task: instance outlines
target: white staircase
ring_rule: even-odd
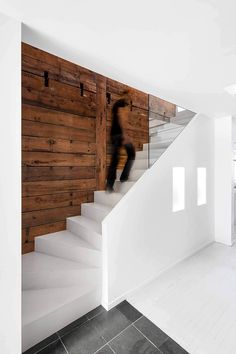
[[[24,351],[101,304],[101,292],[102,282],[101,277],[102,221],[123,196],[145,172],[163,153],[184,128],[184,121],[190,121],[189,117],[181,112],[183,114],[176,117],[169,123],[161,124],[151,136],[150,144],[143,144],[143,150],[136,153],[136,158],[131,172],[129,181],[121,183],[119,178],[122,171],[118,171],[113,193],[107,193],[103,191],[95,191],[94,196],[94,202],[81,204],[81,216],[67,217],[67,230],[36,237],[35,242],[35,251],[23,256],[23,306],[22,310],[23,334],[23,351]]]

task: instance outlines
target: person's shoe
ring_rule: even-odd
[[[111,186],[107,185],[106,188],[106,192],[109,193],[113,193],[114,192],[114,188]]]
[[[120,179],[120,182],[123,183],[129,180],[127,179],[129,178],[124,178],[126,179]]]

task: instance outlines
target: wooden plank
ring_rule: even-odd
[[[86,130],[69,127],[59,126],[45,123],[28,121],[23,119],[22,124],[22,136],[34,136],[58,139],[62,139],[77,140],[82,142],[95,143],[95,139],[96,139],[94,130]]]
[[[28,212],[22,214],[22,227],[24,228],[41,225],[45,223],[52,223],[65,220],[66,218],[71,216],[80,215],[81,209],[80,205],[78,206],[71,206],[67,207],[50,209],[44,210],[40,210],[36,211]]]
[[[32,74],[24,73],[22,75],[22,88],[23,102],[26,103],[36,104],[60,110],[92,117],[96,117],[96,94],[85,90],[83,92],[83,96],[81,96],[81,92],[80,88],[64,84],[57,81],[51,79],[48,87],[45,87],[44,82],[44,78]]]
[[[93,130],[95,129],[96,121],[94,118],[72,114],[51,109],[47,109],[42,107],[24,104],[22,106],[22,117],[24,120],[28,120],[37,122],[46,123],[75,128],[80,129]]]
[[[39,75],[44,71],[49,71],[49,76],[57,74],[60,81],[65,82],[71,84],[77,84],[82,81],[86,87],[84,88],[96,93],[96,73],[88,69],[82,67],[76,64],[36,48],[22,42],[22,56],[23,70],[35,73]],[[59,70],[60,76],[58,73]]]
[[[44,181],[28,182],[24,182],[22,186],[22,195],[23,197],[32,196],[37,196],[57,193],[73,191],[81,191],[85,190],[94,191],[96,188],[96,180],[94,179],[80,179],[76,180],[60,180]]]
[[[96,154],[96,170],[97,190],[105,190],[106,170],[106,90],[105,92],[106,84],[106,79],[101,76],[97,76],[97,104],[96,127],[96,143],[97,147]]]
[[[176,105],[173,104],[169,102],[159,98],[152,95],[149,95],[149,107],[150,111],[163,115],[167,117],[174,117],[176,114]]]
[[[116,100],[119,98],[124,90],[129,90],[131,97],[133,106],[139,107],[148,110],[148,94],[147,94],[136,89],[128,86],[124,84],[108,78],[107,81],[107,92],[111,93],[111,104]]]
[[[49,64],[50,65],[54,66],[59,67],[59,62],[58,57],[42,50],[25,43],[22,42],[22,55],[26,55],[35,59],[39,61],[42,61]]]
[[[22,136],[22,150],[25,151],[37,152],[42,151],[46,152],[73,153],[95,154],[96,147],[96,143],[91,143],[81,142],[76,140],[54,139],[46,138],[34,137]]]
[[[27,212],[37,210],[41,210],[46,209],[63,207],[81,205],[81,203],[92,202],[93,200],[93,192],[89,191],[75,191],[67,193],[61,193],[49,195],[45,195],[30,197],[24,197],[22,200],[22,211]]]
[[[95,166],[87,167],[81,167],[83,166],[76,167],[72,166],[68,167],[53,167],[55,166],[47,167],[38,167],[24,166],[22,169],[22,182],[38,181],[42,181],[44,180],[48,181],[53,180],[67,180],[76,179],[95,178]]]
[[[28,237],[28,242],[33,242],[35,237],[51,233],[61,231],[66,229],[66,221],[64,220],[62,221],[39,225],[40,226],[31,227],[23,229],[23,232],[27,233]]]
[[[23,166],[94,166],[95,160],[95,155],[79,154],[70,154],[58,153],[38,152],[23,152],[22,155],[22,162]]]
[[[22,254],[27,254],[25,253],[33,252],[34,250],[34,242],[26,242],[28,243],[23,243],[22,246]]]

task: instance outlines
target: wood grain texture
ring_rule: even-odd
[[[93,191],[104,189],[107,170],[111,156],[110,134],[112,105],[121,97],[123,91],[129,89],[131,97],[130,111],[127,123],[127,133],[133,141],[136,150],[141,150],[144,143],[148,143],[148,95],[140,91],[91,71],[85,68],[26,44],[22,43],[22,213],[22,245],[23,253],[33,251],[34,247],[34,237],[63,230],[66,226],[66,217],[80,214],[81,202],[93,202]],[[126,159],[126,152],[121,148],[119,168],[124,166]],[[107,100],[107,94],[110,95],[110,101]]]
[[[106,123],[107,125],[106,118],[106,78],[98,75],[97,78],[97,104],[96,127],[96,143],[97,147],[96,164],[96,174],[97,190],[104,190],[105,186],[106,174],[106,145],[107,147],[106,138]]]

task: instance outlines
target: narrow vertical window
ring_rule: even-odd
[[[202,167],[198,167],[200,168],[197,168],[197,205],[202,205],[206,204],[206,168]]]
[[[185,206],[185,168],[183,167],[174,167],[173,170],[173,201],[172,208],[173,212],[184,210]]]

